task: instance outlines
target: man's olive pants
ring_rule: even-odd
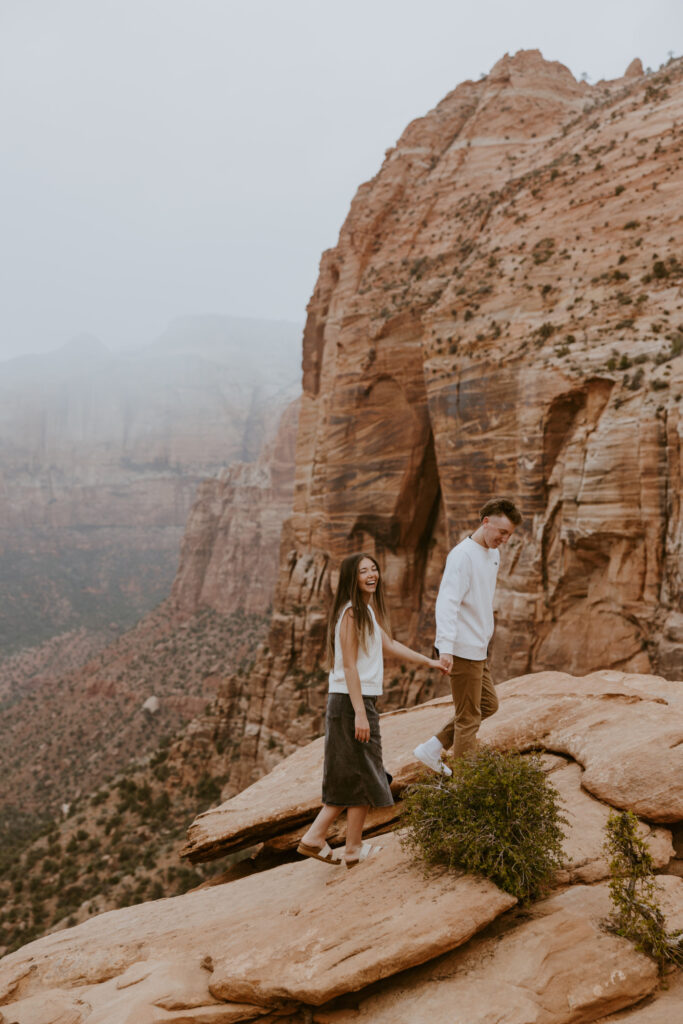
[[[490,674],[487,660],[475,661],[453,656],[453,665],[450,675],[450,679],[455,712],[455,717],[436,735],[446,751],[453,747],[453,755],[457,756],[476,749],[476,737],[481,721],[497,711],[499,704],[495,689]]]

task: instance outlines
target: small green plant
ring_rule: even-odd
[[[638,390],[642,386],[644,375],[644,371],[641,365],[634,373],[632,378],[627,383],[628,390],[634,391]]]
[[[408,788],[404,796],[403,823],[406,829],[402,843],[419,855],[428,864],[443,864],[486,876],[502,889],[526,902],[540,895],[549,885],[562,862],[563,822],[558,793],[545,776],[540,756],[497,751],[485,747],[452,761],[453,777],[424,777]]]
[[[545,322],[534,331],[535,347],[540,347],[556,332],[556,326],[549,322]]]
[[[610,814],[606,828],[607,834],[605,849],[610,859],[610,895],[613,907],[612,918],[606,923],[609,930],[632,941],[638,949],[654,958],[661,969],[667,962],[683,966],[683,930],[668,932],[665,926],[665,919],[658,900],[658,889],[653,870],[653,862],[647,844],[638,833],[638,819],[631,811]]]
[[[548,261],[553,255],[555,251],[555,242],[553,238],[546,237],[538,241],[534,246],[531,254],[534,262],[537,266]]]
[[[675,358],[682,354],[683,354],[683,331],[679,328],[676,334],[671,339],[670,358]]]

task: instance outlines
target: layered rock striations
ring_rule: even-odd
[[[249,680],[236,681],[225,697],[225,711],[244,738],[242,760],[232,773],[239,789],[270,764],[273,745],[287,749],[320,730],[324,688],[320,662],[325,618],[339,560],[352,549],[366,549],[377,557],[387,585],[395,632],[401,640],[428,651],[433,639],[432,609],[447,550],[470,531],[481,503],[492,494],[508,494],[520,504],[526,520],[504,551],[497,593],[497,627],[491,657],[496,678],[554,667],[580,675],[603,667],[680,676],[683,614],[680,603],[681,545],[681,396],[683,392],[683,174],[683,66],[674,60],[656,74],[642,75],[635,63],[623,79],[594,85],[576,81],[567,69],[532,50],[503,58],[482,81],[462,83],[430,113],[410,124],[374,179],[359,188],[335,248],[324,254],[305,329],[294,513],[283,534],[279,589],[268,648]],[[436,683],[388,669],[389,707],[441,693]]]

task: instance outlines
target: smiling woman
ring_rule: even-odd
[[[380,851],[381,847],[362,841],[363,828],[369,807],[390,807],[394,803],[389,784],[391,780],[383,765],[381,740],[376,700],[383,692],[383,655],[387,655],[443,671],[439,663],[406,647],[390,637],[379,563],[368,553],[356,553],[344,559],[328,625],[329,696],[326,717],[323,787],[323,808],[301,841],[297,852],[332,864],[354,866]],[[331,849],[326,841],[327,830],[346,807],[348,813],[344,855]]]

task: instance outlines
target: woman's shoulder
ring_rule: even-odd
[[[352,604],[349,600],[341,609],[339,615],[338,622],[341,623],[347,616],[348,612],[348,619],[354,619],[354,613]]]

